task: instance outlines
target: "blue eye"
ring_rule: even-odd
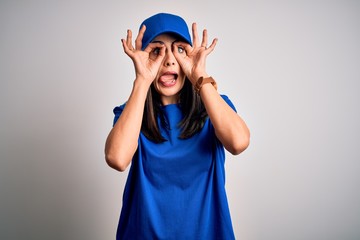
[[[153,51],[154,54],[157,55],[160,53],[160,48],[155,48]]]
[[[183,47],[178,47],[178,51],[179,53],[183,53],[185,51]]]

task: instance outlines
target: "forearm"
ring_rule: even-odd
[[[135,152],[136,152],[138,145],[138,140],[141,128],[145,100],[149,87],[146,83],[135,80],[133,88],[130,96],[122,113],[114,126],[108,135],[105,146],[105,157],[107,162],[111,167],[120,171],[124,171],[130,163]]]
[[[249,130],[244,121],[224,100],[215,89],[211,84],[204,84],[200,91],[200,95],[204,104],[210,119],[215,129],[215,133],[218,138],[229,152],[235,155],[240,153],[246,149],[249,144],[250,134]]]

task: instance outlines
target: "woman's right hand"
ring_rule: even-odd
[[[121,39],[124,51],[132,60],[134,64],[136,76],[136,79],[143,79],[147,81],[150,85],[155,79],[163,59],[165,55],[165,48],[163,44],[159,43],[151,43],[142,51],[142,40],[144,33],[146,29],[145,25],[143,25],[140,30],[138,35],[135,41],[135,48],[133,47],[132,40],[132,31],[130,30],[127,31],[127,37],[125,41],[125,39]],[[152,54],[155,50],[157,54]]]

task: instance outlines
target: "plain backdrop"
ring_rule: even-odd
[[[120,39],[125,37],[127,28],[136,32],[142,20],[158,12],[168,12],[180,15],[189,23],[197,22],[199,29],[207,28],[211,39],[218,37],[219,41],[214,52],[207,59],[207,72],[217,80],[220,92],[229,96],[251,130],[251,146],[237,157],[227,153],[226,167],[227,171],[226,185],[236,239],[251,240],[360,240],[360,155],[359,151],[360,135],[360,2],[347,0],[271,1],[197,1],[84,0],[42,1],[1,0],[0,7],[0,239],[74,239],[101,240],[114,239],[121,206],[122,193],[127,174],[115,171],[106,165],[103,152],[106,137],[112,126],[114,107],[126,101],[132,88],[134,73],[132,62],[123,52]]]

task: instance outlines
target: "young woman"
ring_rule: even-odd
[[[136,75],[130,97],[126,103],[114,109],[114,125],[107,138],[105,149],[105,155],[108,165],[116,170],[123,171],[131,164],[123,196],[123,203],[117,233],[117,239],[235,239],[225,190],[225,176],[224,167],[225,155],[224,148],[232,154],[239,154],[246,149],[249,143],[249,130],[231,102],[225,95],[218,94],[215,81],[206,71],[206,58],[214,49],[218,39],[214,39],[209,46],[207,32],[203,30],[202,39],[199,38],[196,23],[192,24],[192,41],[186,23],[181,17],[166,13],[159,13],[148,18],[142,23],[134,44],[131,30],[128,30],[126,39],[122,39],[123,51],[133,60]]]

